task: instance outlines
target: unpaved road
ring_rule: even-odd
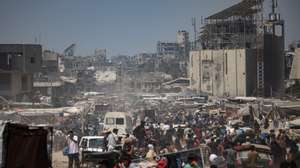
[[[63,156],[62,151],[56,151],[58,152],[53,152],[52,159],[52,164],[53,168],[67,168],[68,166],[68,158],[65,156]]]

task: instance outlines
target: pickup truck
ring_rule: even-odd
[[[80,155],[80,162],[82,167],[111,167],[116,159],[119,157],[119,153],[115,152],[109,152],[105,151],[104,140],[104,136],[83,136],[80,141],[79,145]]]

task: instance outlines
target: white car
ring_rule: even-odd
[[[88,156],[91,154],[104,153],[105,151],[104,140],[105,142],[104,136],[83,136],[81,139],[79,144],[80,158],[81,165],[87,164],[88,165],[94,165],[95,163],[88,159]]]
[[[83,136],[80,141],[79,146],[81,154],[83,152],[104,152],[104,136]]]

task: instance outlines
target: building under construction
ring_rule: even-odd
[[[216,96],[275,96],[280,95],[283,91],[284,69],[284,21],[280,19],[280,14],[276,11],[278,6],[276,0],[244,0],[239,3],[212,15],[204,19],[204,25],[201,29],[199,37],[197,41],[201,44],[203,50],[190,52],[190,66],[191,88],[199,91],[206,92]],[[271,11],[266,16],[267,10],[263,6],[269,6],[272,5]]]

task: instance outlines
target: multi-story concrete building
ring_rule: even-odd
[[[189,34],[188,32],[184,30],[181,30],[177,32],[176,41],[178,45],[180,54],[180,58],[179,59],[181,60],[188,61],[189,59],[190,44],[189,39]]]
[[[62,55],[56,52],[48,50],[44,50],[43,52],[42,63],[42,69],[47,72],[55,72],[53,73],[59,72],[62,68]]]
[[[85,56],[65,56],[63,60],[64,64],[64,66],[65,74],[73,76],[77,76],[77,74],[83,71],[88,70],[92,70],[90,69],[97,70],[101,70],[105,69],[105,68],[108,63],[107,58],[107,54],[106,49],[96,49],[93,55]]]
[[[154,72],[155,70],[155,63],[157,60],[156,54],[152,53],[140,53],[130,57],[130,58],[134,68],[135,66],[137,69],[137,71],[148,72]]]
[[[175,42],[165,42],[159,41],[157,44],[157,52],[158,56],[160,56],[174,58],[174,59],[179,57],[180,53],[178,44]]]
[[[0,44],[0,96],[3,96],[9,99],[16,100],[21,100],[25,97],[29,98],[32,96],[33,78],[33,74],[39,71],[41,66],[42,60],[42,46],[34,44]]]
[[[189,45],[189,34],[187,31],[183,30],[179,30],[177,33],[176,38],[176,42],[166,42],[158,41],[157,46],[157,52],[158,56],[165,56],[163,57],[169,56],[170,58],[170,56],[180,60],[188,60],[189,58],[189,53],[190,49]]]
[[[75,56],[71,57],[65,57],[64,60],[65,73],[68,75],[74,76],[76,77],[78,73],[80,73],[89,69],[89,68],[96,69],[99,64],[100,64],[95,56],[84,56],[86,57],[78,56]]]
[[[177,32],[176,41],[178,45],[179,49],[179,67],[183,75],[181,75],[187,77],[187,70],[189,58],[190,47],[189,34],[188,32],[184,30],[181,30]]]
[[[183,30],[180,30],[177,32],[176,41],[177,42],[179,46],[183,47],[189,43],[189,33],[187,31]]]
[[[175,77],[179,77],[179,76],[183,77],[187,76],[187,67],[189,59],[190,44],[189,39],[189,34],[187,31],[183,30],[179,30],[177,33],[176,38],[176,42],[163,42],[159,41],[157,44],[157,53],[158,59],[160,59],[156,64],[156,69],[164,69],[164,67],[159,67],[159,65],[161,65],[165,66],[165,63],[170,64],[180,71],[179,73],[177,72],[171,71],[171,75]],[[170,72],[162,71],[168,73]]]
[[[148,63],[154,61],[156,58],[156,54],[154,53],[141,53],[134,55],[132,58],[132,62],[137,65],[140,65]]]
[[[96,60],[98,63],[103,65],[104,64],[107,62],[107,53],[106,49],[96,49],[95,52],[95,54],[94,54],[96,58]]]
[[[284,70],[284,21],[280,19],[280,15],[273,9],[269,16],[269,19],[265,19],[263,13],[263,1],[257,1],[243,0],[241,2],[210,16],[205,19],[205,24],[202,28],[200,40],[202,47],[202,51],[193,51],[190,55],[190,70],[191,88],[200,92],[206,92],[215,96],[261,96],[265,97],[272,96],[281,96],[283,92]]]

